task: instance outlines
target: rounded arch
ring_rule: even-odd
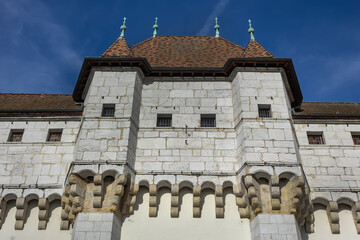
[[[149,181],[147,179],[143,179],[141,180],[140,180],[138,184],[140,188],[141,187],[144,187],[149,188]]]
[[[228,181],[224,181],[222,185],[222,187],[223,189],[228,188],[233,188],[234,184],[232,181],[226,180]]]
[[[289,181],[297,177],[297,174],[293,172],[288,171],[284,171],[286,172],[281,172],[283,173],[279,174],[279,179],[287,179]]]
[[[73,172],[82,178],[85,179],[93,178],[96,173],[93,170],[89,169],[84,169],[77,172]]]
[[[61,195],[57,193],[53,193],[51,194],[47,197],[49,202],[50,203],[57,200],[61,200]]]
[[[193,188],[193,183],[189,181],[182,181],[179,185],[179,190],[180,190],[184,188],[194,189]]]
[[[19,197],[14,193],[7,193],[3,196],[1,197],[7,202],[13,200],[15,200]]]
[[[255,180],[256,179],[259,183],[259,184],[263,183],[265,184],[269,184],[271,180],[271,176],[268,172],[264,171],[260,171],[260,170],[254,173]]]
[[[346,197],[342,197],[337,200],[338,205],[343,204],[341,205],[345,205],[351,208],[354,204],[355,202],[351,199]]]
[[[207,189],[211,189],[211,190],[215,191],[215,185],[214,183],[209,181],[204,181],[206,182],[203,182],[201,186],[201,190]]]
[[[157,184],[157,189],[163,188],[167,188],[171,190],[171,183],[167,180],[160,180]]]
[[[103,178],[109,177],[113,177],[114,179],[118,177],[120,174],[117,170],[113,169],[109,169],[107,170],[106,170],[101,173]]]
[[[318,197],[312,200],[312,202],[313,205],[323,205],[325,208],[328,204],[330,202],[326,199],[322,197]]]
[[[29,202],[33,200],[39,200],[39,198],[42,198],[37,194],[39,193],[28,193],[28,194],[24,196],[27,202]]]

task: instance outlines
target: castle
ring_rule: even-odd
[[[125,19],[119,38],[99,57],[85,58],[74,91],[72,95],[48,94],[0,94],[0,239],[71,239],[82,240],[193,239],[261,240],[270,239],[360,239],[360,103],[304,102],[294,67],[291,58],[276,58],[254,39],[254,29],[249,25],[250,41],[245,48],[219,37],[219,24],[215,25],[215,36],[158,36],[155,22],[153,37],[130,47],[125,40]]]

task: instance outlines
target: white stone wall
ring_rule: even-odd
[[[80,125],[80,121],[50,120],[46,121],[24,121],[0,122],[0,185],[11,185],[14,187],[22,185],[29,187],[31,185],[39,187],[54,186],[63,186],[69,167],[73,159],[76,137],[78,133]],[[8,142],[9,135],[11,129],[24,129],[23,137],[21,142]],[[62,129],[61,142],[46,142],[48,134],[50,129]]]
[[[301,158],[304,170],[307,176],[307,180],[312,188],[337,188],[339,189],[360,188],[360,146],[353,143],[351,132],[360,132],[360,124],[324,124],[312,124],[314,123],[304,124],[295,124],[296,133],[300,147]],[[320,145],[310,145],[308,142],[307,132],[323,132],[324,144]]]
[[[218,79],[212,78],[154,78],[144,81],[140,113],[140,119],[136,157],[136,170],[145,172],[156,171],[221,171],[225,172],[234,171],[238,168],[236,160],[235,143],[235,137],[233,115],[231,83],[222,78]],[[156,128],[157,114],[172,114],[172,128]],[[200,124],[201,114],[216,114],[216,128],[201,128]]]
[[[90,80],[86,96],[84,103],[83,122],[81,127],[77,144],[75,160],[94,161],[127,161],[132,165],[134,164],[137,133],[142,83],[139,73],[136,69],[110,68],[109,69],[95,70]],[[104,104],[115,104],[115,112],[114,117],[101,117]]]

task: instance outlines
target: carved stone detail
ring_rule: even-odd
[[[46,229],[49,215],[49,209],[50,205],[48,199],[46,198],[40,198],[38,201],[39,212],[38,219],[39,217],[38,229],[40,230],[44,230]]]
[[[96,174],[94,177],[94,186],[93,193],[94,197],[93,202],[93,207],[96,208],[100,208],[102,207],[103,197],[103,178],[101,174]]]
[[[254,216],[258,215],[257,214],[262,212],[261,204],[260,200],[260,196],[259,185],[252,175],[246,175],[244,178],[244,183],[247,189],[248,197],[250,201],[249,201],[252,211],[251,215]]]
[[[201,216],[201,186],[199,185],[195,185],[193,188],[193,217],[196,218],[200,218]]]
[[[279,177],[275,175],[271,177],[271,202],[272,210],[280,210],[281,206],[280,205],[280,192],[279,181]]]
[[[25,220],[28,207],[28,203],[26,199],[23,197],[19,197],[21,198],[17,198],[16,203],[16,212],[15,216],[16,220],[15,225],[15,230],[23,230],[24,226],[24,222]]]
[[[337,202],[329,202],[327,206],[326,210],[328,217],[330,225],[331,230],[333,234],[338,234],[340,233],[340,229],[338,211],[339,211]]]
[[[216,214],[216,218],[224,218],[224,207],[223,194],[223,190],[222,185],[216,185],[215,188],[215,196]]]
[[[151,184],[149,187],[149,217],[156,217],[157,215],[157,186],[155,184]]]
[[[251,216],[249,205],[249,201],[245,185],[242,182],[241,184],[233,186],[233,191],[236,197],[236,203],[239,209],[239,213],[241,218],[250,218]]]
[[[5,215],[5,214],[7,206],[7,202],[4,198],[0,197],[0,230],[4,221]]]
[[[358,234],[360,234],[360,202],[355,202],[353,205],[351,210],[353,217],[356,228]]]
[[[179,185],[177,184],[173,184],[171,187],[171,217],[179,217]]]

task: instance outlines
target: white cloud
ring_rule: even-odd
[[[197,35],[208,35],[210,31],[210,30],[215,24],[215,17],[217,17],[223,12],[230,1],[231,0],[220,0],[214,8],[212,12],[208,17],[201,29],[198,31]],[[215,35],[215,32],[214,33]]]

